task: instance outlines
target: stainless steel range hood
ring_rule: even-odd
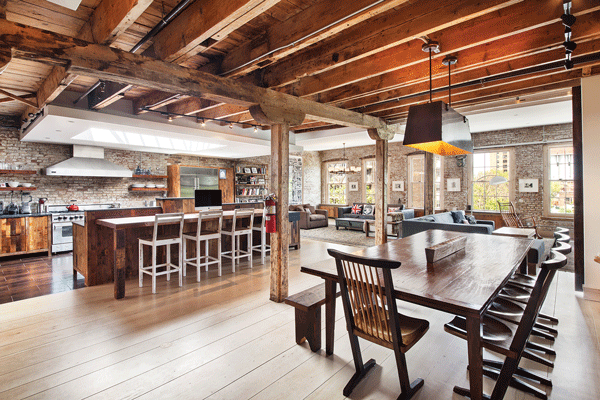
[[[115,164],[109,161],[104,159],[104,148],[91,146],[73,145],[73,157],[52,166],[46,168],[46,175],[63,176],[109,177],[132,177],[132,172],[126,168]]]

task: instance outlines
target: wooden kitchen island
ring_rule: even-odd
[[[97,219],[94,223],[97,227],[99,238],[110,247],[110,251],[103,251],[101,258],[105,275],[111,271],[114,282],[114,295],[117,300],[125,296],[125,279],[138,275],[138,238],[150,234],[153,228],[154,216],[118,218]],[[299,212],[289,212],[290,226],[290,246],[300,248],[299,221]],[[197,223],[197,213],[185,214],[184,231],[195,231]],[[224,211],[223,218],[227,220],[233,217],[234,211]],[[255,209],[255,216],[262,216],[262,209]],[[210,251],[212,253],[218,250],[212,245]],[[178,255],[174,252],[171,256],[175,259]],[[113,257],[108,257],[109,253]]]

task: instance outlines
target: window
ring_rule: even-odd
[[[345,173],[340,173],[336,171],[342,171],[346,169],[346,162],[332,162],[327,164],[328,176],[328,204],[346,204],[346,196],[347,178]]]
[[[375,177],[376,163],[375,159],[363,159],[364,183],[364,202],[369,203],[375,203]]]
[[[546,150],[548,164],[546,169],[547,185],[551,190],[545,192],[545,210],[548,215],[559,216],[572,216],[574,212],[573,148],[572,146],[549,146]]]
[[[474,152],[472,160],[472,199],[473,209],[478,210],[485,210],[498,211],[498,201],[506,202],[511,199],[510,193],[511,183],[511,151],[507,150],[502,151],[480,152]],[[506,178],[508,182],[503,183],[496,185],[491,185],[490,180],[496,176],[500,176]]]
[[[408,178],[408,208],[424,208],[424,154],[419,154],[417,155],[409,155],[408,158],[409,169]]]
[[[408,208],[424,208],[424,179],[425,159],[423,154],[408,155],[409,165]],[[434,209],[441,209],[443,206],[443,161],[442,156],[434,155],[434,180],[433,185]]]

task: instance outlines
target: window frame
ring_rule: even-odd
[[[474,208],[474,176],[473,172],[474,164],[473,158],[475,154],[484,153],[507,152],[509,159],[509,164],[508,171],[509,175],[508,179],[509,197],[509,201],[515,202],[515,158],[515,149],[506,147],[496,147],[492,148],[475,149],[472,154],[468,155],[468,160],[469,194],[468,196],[472,211],[477,212],[499,212],[498,207],[494,210],[482,210]]]
[[[329,171],[330,165],[339,164],[344,165],[344,168],[347,168],[347,163],[340,161],[330,161],[325,163],[325,171],[327,175],[327,183],[326,187],[327,199],[327,204],[348,204],[348,174],[343,174],[344,176],[343,182],[330,182],[331,175]],[[342,203],[331,203],[331,191],[330,189],[333,184],[337,185],[342,184],[344,185],[344,198]]]
[[[373,180],[372,185],[376,185],[376,179],[377,165],[375,157],[370,157],[362,160],[362,175],[363,185],[362,196],[363,202],[368,203],[367,198],[368,196],[367,191],[367,187],[368,183],[366,178],[367,174],[366,175],[367,169],[366,164],[369,162],[373,162]],[[376,191],[374,189],[373,196],[376,195]],[[375,196],[374,200],[371,204],[375,203]]]
[[[444,194],[445,190],[444,161],[444,157],[438,155],[434,155],[434,180],[433,184],[434,184],[433,190],[434,202],[435,204],[436,190],[435,185],[436,181],[435,166],[435,162],[436,158],[440,160],[440,174],[439,172],[440,184],[439,192],[440,196],[440,206],[436,208],[434,203],[434,210],[444,210]]]
[[[550,199],[551,193],[551,182],[550,149],[553,148],[560,148],[569,147],[573,148],[573,142],[562,142],[560,143],[546,144],[543,149],[544,159],[543,167],[544,171],[543,190],[543,201],[543,216],[547,218],[574,219],[574,213],[551,213],[550,209],[551,203]],[[574,159],[570,162],[574,165]],[[573,177],[572,181],[574,182],[574,172]]]

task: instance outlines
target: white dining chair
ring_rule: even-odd
[[[183,233],[183,276],[185,277],[188,264],[195,266],[197,270],[197,282],[200,282],[201,268],[203,265],[207,271],[210,264],[217,264],[218,268],[218,274],[220,277],[222,272],[221,263],[221,229],[223,217],[223,210],[208,210],[199,212],[197,228],[195,233]],[[210,256],[209,251],[209,243],[212,239],[217,241],[217,257]],[[194,255],[188,258],[188,249],[187,247],[188,241],[194,242],[195,251]],[[204,255],[201,254],[201,247],[203,241],[204,243]]]
[[[222,229],[222,234],[231,238],[231,250],[222,252],[221,256],[232,260],[232,271],[235,272],[235,266],[237,261],[243,258],[248,258],[250,268],[252,268],[252,230],[254,218],[254,209],[235,209],[231,225],[230,227],[228,223],[224,224],[226,226],[231,229]],[[242,236],[246,236],[247,246],[245,250],[240,248],[240,239]]]
[[[139,287],[143,287],[143,278],[144,274],[152,276],[152,293],[156,293],[156,276],[167,275],[167,280],[170,280],[171,273],[179,273],[179,286],[182,286],[182,276],[181,271],[183,263],[182,260],[182,237],[184,222],[184,213],[169,213],[167,214],[156,214],[155,216],[153,233],[151,238],[139,238]],[[179,224],[178,234],[166,234],[160,235],[159,231],[161,226]],[[166,258],[165,263],[157,264],[157,249],[162,246],[166,246]],[[144,267],[144,246],[150,246],[152,254],[151,259],[151,264]],[[171,245],[178,245],[178,265],[173,264],[171,260]],[[157,270],[164,268],[161,272]]]
[[[265,264],[265,259],[266,253],[270,253],[270,245],[266,243],[267,239],[266,238],[266,230],[265,226],[266,216],[266,209],[263,209],[262,217],[260,223],[260,224],[253,225],[252,229],[253,231],[253,236],[255,234],[259,235],[259,243],[252,246],[252,251],[260,252],[261,256],[261,264]]]

